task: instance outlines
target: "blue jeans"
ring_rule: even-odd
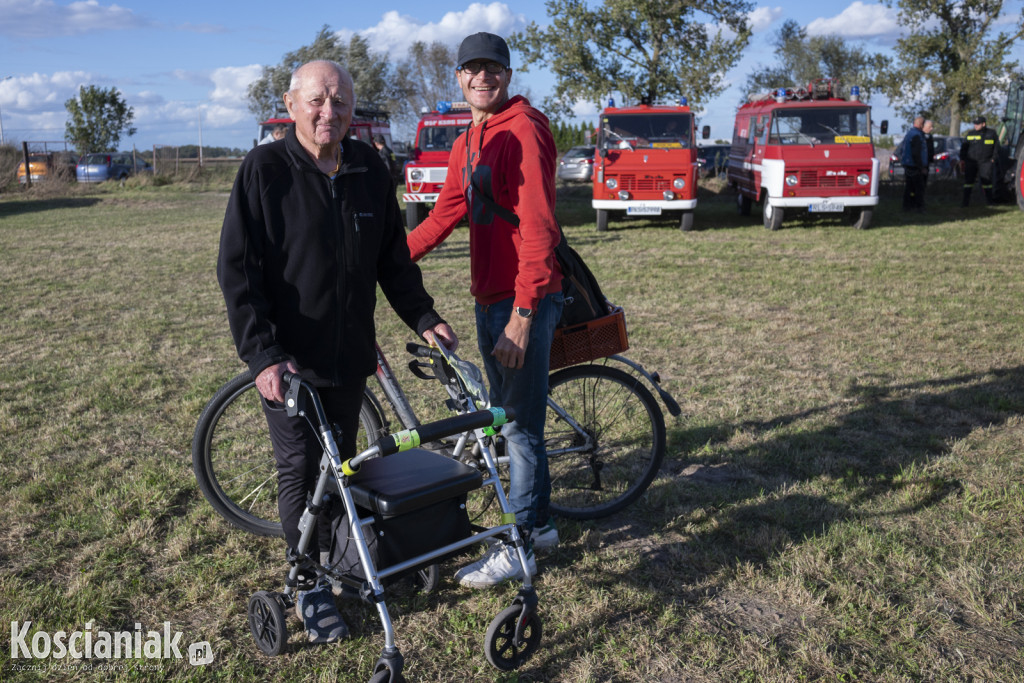
[[[523,367],[519,369],[505,368],[491,354],[513,313],[513,297],[488,305],[475,304],[478,343],[490,389],[490,398],[493,405],[511,407],[515,412],[515,420],[501,428],[510,460],[510,482],[509,501],[518,526],[527,534],[536,526],[544,526],[549,519],[550,480],[544,439],[550,351],[554,330],[563,309],[563,294],[555,293],[545,297],[539,303],[532,322]]]

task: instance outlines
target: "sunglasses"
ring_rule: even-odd
[[[485,70],[490,74],[499,74],[507,70],[505,66],[497,62],[490,61],[488,62],[468,62],[458,67],[460,71],[461,69],[472,75],[480,74],[480,71]]]

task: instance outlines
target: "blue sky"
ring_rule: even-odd
[[[355,31],[365,36],[375,50],[388,52],[394,62],[405,56],[406,46],[415,40],[439,40],[455,46],[468,33],[484,30],[506,35],[534,21],[544,26],[547,17],[543,0],[460,2],[453,0],[426,2],[395,0],[387,4],[345,2],[326,5],[334,8],[318,12],[313,6],[258,0],[220,2],[189,0],[156,3],[142,0],[0,0],[0,113],[5,141],[62,141],[66,116],[64,103],[81,85],[116,86],[136,113],[137,134],[122,141],[122,148],[198,143],[201,125],[203,145],[249,148],[257,126],[246,106],[246,87],[259,73],[261,66],[278,64],[284,53],[311,42],[323,24],[347,37]],[[713,138],[730,137],[734,110],[747,74],[758,65],[773,62],[771,39],[785,20],[796,19],[813,35],[834,33],[873,52],[890,50],[899,34],[895,10],[871,0],[788,0],[783,4],[757,4],[750,17],[755,33],[740,63],[726,75],[732,86],[704,108],[700,121],[711,126]],[[536,66],[530,73],[518,73],[513,85],[526,86],[537,101],[549,92],[554,79]],[[884,99],[874,98],[874,119],[889,118],[895,131],[903,130]],[[1004,10],[1008,22],[1020,14],[1023,0],[1007,0]],[[596,120],[594,105],[580,104],[579,113],[584,120]],[[1024,64],[1024,46],[1017,45],[1013,56]]]

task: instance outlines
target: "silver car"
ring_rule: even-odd
[[[152,173],[152,167],[148,162],[137,158],[133,165],[133,155],[129,153],[92,153],[83,155],[79,161],[76,169],[77,179],[79,183],[87,183],[102,182],[108,180],[122,180],[133,174],[145,172]]]
[[[590,181],[592,177],[595,151],[595,146],[578,146],[572,148],[565,153],[559,162],[557,173],[558,179],[580,181]]]

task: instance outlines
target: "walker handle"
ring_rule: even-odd
[[[490,408],[488,409],[454,416],[382,437],[375,443],[383,456],[418,447],[420,444],[438,440],[442,438],[476,429],[502,425],[515,419],[512,408]]]

